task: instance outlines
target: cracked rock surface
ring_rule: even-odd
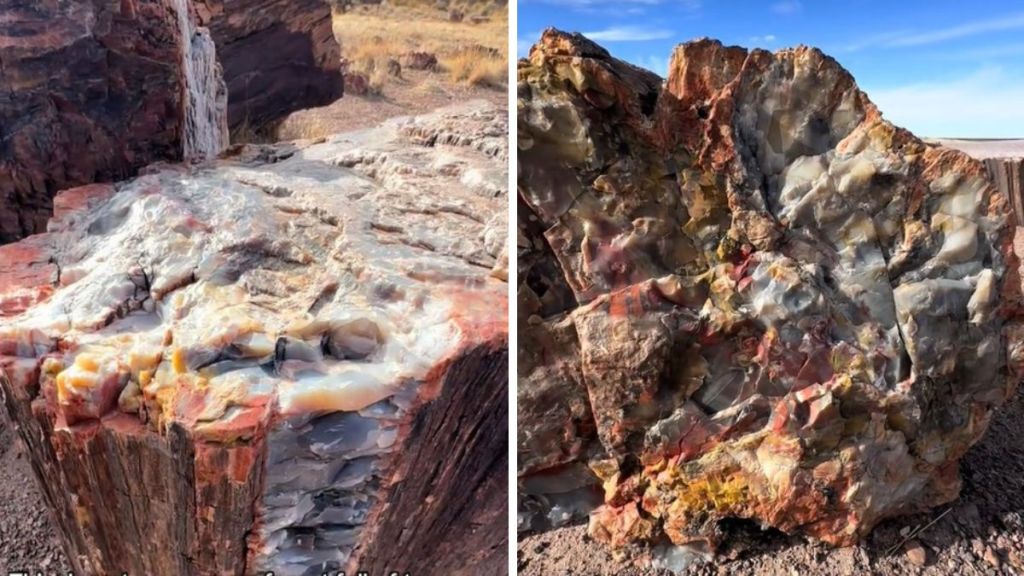
[[[256,570],[298,575],[350,568],[448,573],[506,565],[507,368],[506,285],[501,279],[506,189],[505,111],[485,103],[470,103],[419,117],[395,119],[376,129],[290,144],[234,147],[218,162],[195,167],[151,165],[134,181],[72,189],[58,195],[48,231],[0,249],[0,377],[8,413],[20,432],[60,529],[69,562],[77,573],[248,574]]]
[[[651,550],[657,566],[679,569],[721,544],[723,520],[740,519],[842,545],[854,544],[885,518],[927,509],[955,498],[960,488],[958,460],[983,435],[994,410],[1013,393],[1021,373],[1020,285],[1011,205],[989,180],[983,164],[949,148],[927,146],[908,132],[888,123],[841,65],[814,48],[800,47],[772,53],[699,40],[675,48],[667,80],[620,61],[582,36],[548,30],[519,65],[519,327],[524,336],[519,362],[519,521],[521,531],[562,525],[589,512],[589,535],[614,547]]]

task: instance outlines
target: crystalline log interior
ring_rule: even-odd
[[[504,262],[507,132],[504,110],[477,102],[419,117],[392,120],[380,128],[295,144],[235,147],[223,159],[202,167],[156,166],[132,181],[75,188],[59,194],[49,231],[0,248],[0,375],[7,411],[20,429],[77,573],[249,574],[256,570],[299,575],[381,563],[423,557],[443,573],[461,560],[460,543],[480,549],[481,566],[505,561],[485,543],[502,542],[506,524],[495,516],[480,526],[473,514],[505,509],[508,500],[499,484],[507,452],[507,313]]]

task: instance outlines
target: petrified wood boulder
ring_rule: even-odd
[[[133,181],[72,189],[58,195],[49,231],[0,248],[0,381],[7,411],[23,438],[77,574],[245,574],[271,570],[280,575],[316,574],[339,569],[444,574],[503,573],[507,564],[507,284],[492,277],[505,234],[506,180],[506,111],[473,103],[421,117],[390,121],[382,127],[314,142],[234,148],[217,164],[200,167],[155,166]]]
[[[590,534],[614,546],[669,543],[695,550],[712,550],[722,537],[720,521],[737,517],[837,544],[852,544],[884,518],[951,501],[959,491],[958,459],[984,432],[991,415],[1018,383],[1022,366],[1019,273],[1010,203],[992,185],[981,163],[953,150],[929,146],[885,120],[843,67],[814,48],[801,47],[772,53],[699,40],[676,47],[667,80],[618,60],[581,36],[548,30],[519,67],[519,323],[523,336],[519,364],[520,527],[534,529],[580,516],[595,493],[603,504],[590,515]],[[665,558],[684,561],[687,553],[670,547]]]
[[[252,128],[259,128],[296,110],[329,104],[342,96],[344,85],[341,68],[339,46],[333,34],[331,6],[324,0],[193,0],[202,24],[208,27],[216,44],[229,94],[228,123],[232,129],[245,125]]]
[[[0,87],[0,213],[0,244],[43,230],[51,212],[52,196],[60,189],[92,182],[123,179],[154,160],[179,160],[183,154],[184,84],[180,24],[173,1],[113,2],[105,0],[7,0],[0,5]]]

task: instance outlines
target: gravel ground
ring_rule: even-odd
[[[788,537],[776,531],[763,532],[749,525],[736,526],[717,563],[691,568],[693,575],[767,576],[782,575],[804,576],[869,574],[878,575],[1020,575],[1024,576],[1024,386],[994,419],[986,436],[965,457],[960,468],[964,479],[960,500],[926,513],[890,520],[878,526],[860,547],[836,548],[797,537]],[[627,558],[614,558],[607,548],[587,538],[585,526],[573,526],[520,539],[518,546],[518,573],[523,576],[546,576],[565,575],[668,576],[668,572],[639,569]],[[907,535],[937,519],[918,536],[901,545]]]
[[[34,575],[38,571],[44,574],[67,574],[67,563],[53,527],[50,515],[45,505],[29,463],[11,425],[0,414],[0,575],[5,576],[14,571],[29,571]]]
[[[437,73],[412,70],[404,73],[405,78],[393,81],[386,86],[384,96],[376,97],[349,94],[326,106],[295,111],[280,122],[271,140],[286,140],[321,137],[373,127],[392,117],[426,113],[442,107],[477,99],[486,100],[501,106],[507,106],[508,98],[505,88],[453,85]]]

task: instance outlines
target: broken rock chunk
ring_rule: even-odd
[[[588,515],[590,536],[614,546],[653,550],[659,565],[681,566],[722,543],[724,520],[737,518],[842,545],[855,543],[883,519],[951,501],[959,491],[958,459],[984,432],[992,413],[1018,385],[1022,366],[1020,283],[1011,204],[992,184],[982,163],[954,150],[929,145],[886,121],[841,65],[814,48],[802,47],[771,53],[698,40],[675,48],[667,80],[623,62],[582,36],[548,29],[519,66],[519,302],[522,343],[519,388],[520,529],[535,529],[584,516],[593,490],[599,490],[601,504]]]

